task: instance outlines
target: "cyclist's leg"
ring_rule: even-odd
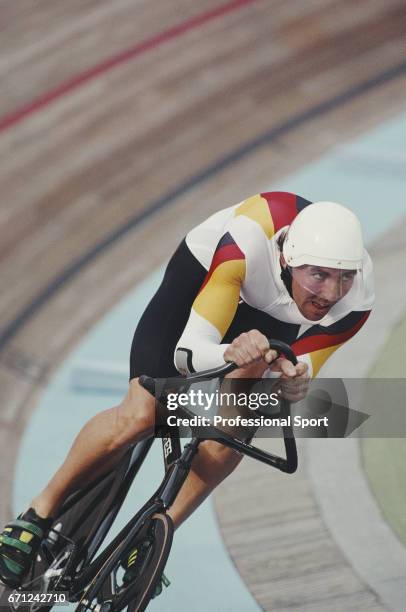
[[[32,501],[29,509],[15,520],[6,525],[0,537],[0,579],[10,587],[19,586],[30,567],[42,540],[52,523],[51,517],[72,490],[85,485],[106,472],[118,462],[129,445],[153,433],[155,408],[155,400],[134,379],[130,384],[129,391],[120,405],[100,413],[87,422],[78,435],[65,461],[42,492]]]
[[[142,372],[154,376],[168,376],[177,374],[173,364],[173,350],[189,316],[191,304],[203,281],[206,271],[190,252],[185,241],[182,241],[169,263],[160,287],[144,313],[134,335],[130,361],[130,386],[128,394],[121,404],[97,415],[87,423],[77,437],[64,463],[42,492],[32,502],[29,518],[38,534],[39,522],[55,513],[71,491],[95,479],[117,463],[129,445],[151,434],[153,429],[155,410],[155,402],[146,391],[139,386],[137,379]],[[5,556],[13,555],[13,548],[0,542],[0,578],[6,579],[10,570],[1,566]],[[24,548],[30,558],[24,559],[23,570],[15,574],[15,584],[20,581],[30,561],[35,555],[35,546],[25,547],[18,543],[14,548]],[[13,527],[13,543],[19,536]],[[21,537],[26,538],[31,536],[21,532]],[[18,570],[17,564],[6,562]],[[5,535],[11,543],[9,530]]]
[[[86,484],[116,464],[129,445],[152,434],[154,425],[155,407],[154,399],[137,383],[140,374],[147,373],[151,376],[168,376],[177,374],[173,361],[174,348],[189,315],[190,307],[204,277],[206,271],[191,254],[184,240],[179,246],[168,264],[164,277],[160,286],[144,312],[135,332],[132,344],[130,359],[130,383],[128,393],[121,404],[98,414],[87,423],[77,437],[64,463],[42,492],[31,502],[37,513],[45,517],[53,514],[72,489]]]
[[[138,383],[138,379],[133,379],[130,383],[128,393],[119,405],[97,414],[86,423],[76,438],[64,462],[41,493],[33,499],[31,505],[41,517],[46,517],[54,514],[66,498],[73,490],[86,485],[116,465],[129,445],[153,434],[155,410],[155,401]]]
[[[168,512],[172,519],[176,528],[191,515],[194,511],[227,476],[238,466],[243,457],[241,454],[214,441],[208,440],[200,444],[198,453],[194,458],[191,470],[174,503]]]

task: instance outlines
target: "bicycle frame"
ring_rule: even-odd
[[[70,590],[71,594],[81,593],[85,588],[96,576],[117,547],[119,543],[124,541],[125,545],[116,550],[108,565],[113,564],[117,558],[125,554],[125,547],[129,546],[146,519],[156,512],[169,508],[174,501],[189,472],[193,459],[201,440],[193,439],[180,453],[180,445],[176,449],[176,457],[166,470],[165,475],[159,487],[153,495],[93,562],[89,565],[73,580]],[[134,471],[125,483],[127,492],[136,474]],[[104,524],[103,531],[105,536],[109,527],[111,525]],[[153,439],[139,443],[151,445]],[[103,573],[108,574],[110,570],[106,567]],[[123,498],[115,512],[115,515],[121,506]],[[163,449],[165,442],[163,438]],[[147,455],[145,451],[143,458]],[[137,472],[140,466],[138,465]]]
[[[174,502],[189,472],[200,443],[206,439],[213,439],[222,444],[287,473],[293,473],[297,467],[297,452],[292,428],[287,426],[283,428],[286,458],[266,452],[214,428],[205,428],[205,437],[194,437],[181,449],[178,429],[173,427],[165,429],[162,433],[162,440],[165,469],[165,475],[157,490],[104,550],[72,579],[69,590],[73,598],[80,596],[97,577],[98,581],[105,579],[119,559],[127,552],[145,521],[154,513],[167,510]],[[89,533],[81,548],[87,552],[85,561],[92,559],[108,532],[153,442],[153,437],[137,443],[123,459],[118,470],[123,472],[123,478],[119,480],[118,488],[114,488],[105,506],[106,510],[101,522]],[[197,381],[224,375],[236,367],[233,363],[220,368],[189,376],[187,380]],[[86,494],[90,489],[104,480],[100,479],[83,492],[79,492],[66,501],[60,512],[60,516],[66,512]],[[140,377],[140,383],[149,391],[155,392],[155,381],[148,377]],[[290,351],[290,358],[293,363],[296,357],[287,345],[273,342],[272,346],[286,354]],[[282,402],[282,410],[286,416],[290,415],[290,406],[288,402]]]

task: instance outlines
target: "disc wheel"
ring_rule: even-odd
[[[148,604],[153,597],[162,574],[169,554],[173,538],[174,527],[171,519],[166,513],[157,513],[152,515],[131,544],[126,547],[126,552],[119,558],[106,579],[98,586],[94,585],[91,590],[92,594],[89,599],[86,594],[77,608],[75,612],[89,612],[96,609],[105,612],[119,612],[127,607],[127,612],[141,612],[145,610]],[[142,560],[135,576],[130,582],[124,582],[125,568],[129,553],[136,548],[142,552]]]

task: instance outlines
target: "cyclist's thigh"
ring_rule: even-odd
[[[213,478],[216,479],[216,475],[220,469],[223,478],[224,476],[224,471],[231,471],[239,464],[243,457],[243,455],[237,451],[213,440],[205,440],[200,445],[199,452],[204,462],[212,473]]]
[[[153,428],[155,423],[155,399],[138,383],[138,378],[135,378],[130,381],[128,390],[126,395],[116,409],[117,413],[119,429],[127,429],[129,434],[132,429],[137,433],[144,430]]]
[[[107,427],[110,437],[110,444],[109,449],[113,451],[124,448],[137,442],[144,438],[152,436],[154,432],[155,422],[155,399],[142,388],[138,383],[138,379],[135,379],[130,382],[128,392],[119,404],[105,411]]]
[[[138,414],[143,413],[148,414],[155,409],[155,398],[139,384],[139,378],[134,378],[129,383],[128,390],[120,405],[121,405],[125,411],[134,412]]]

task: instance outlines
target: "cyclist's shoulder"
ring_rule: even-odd
[[[247,198],[235,207],[234,218],[247,219],[257,224],[269,239],[282,228],[289,225],[300,211],[311,202],[294,193],[281,191],[270,191],[256,194]]]
[[[211,259],[218,250],[224,246],[224,241],[228,242],[228,253],[232,251],[231,242],[235,243],[248,259],[262,259],[265,266],[266,260],[273,259],[273,245],[280,230],[289,225],[301,209],[310,203],[299,195],[288,192],[276,191],[258,193],[248,197],[236,204],[217,211],[189,231],[186,237],[186,242],[190,250],[207,269],[210,265]]]

